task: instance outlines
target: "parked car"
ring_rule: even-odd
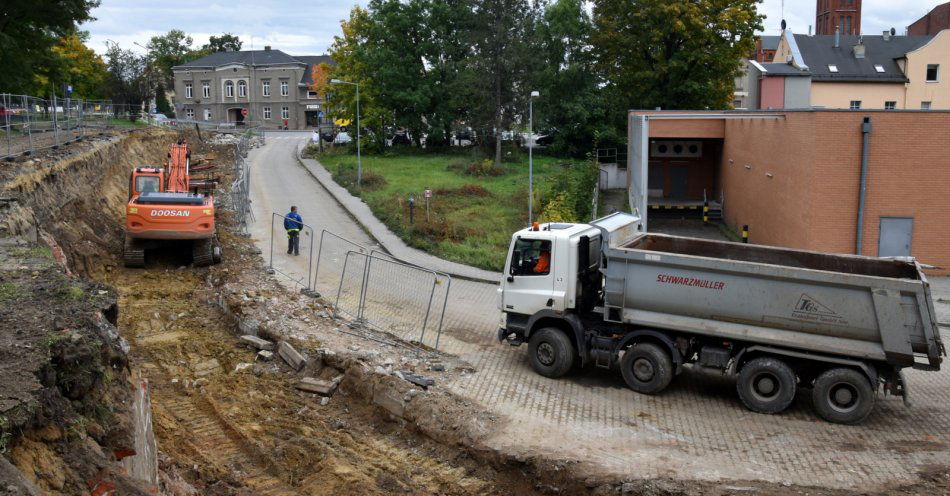
[[[333,140],[333,144],[336,145],[348,144],[348,143],[352,142],[352,139],[347,132],[343,131],[339,131],[336,135]]]

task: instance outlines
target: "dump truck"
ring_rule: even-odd
[[[128,202],[126,206],[126,231],[123,258],[125,267],[145,267],[146,250],[161,248],[170,241],[179,240],[190,241],[192,246],[192,259],[195,266],[208,266],[221,261],[221,251],[216,232],[213,182],[192,180],[190,165],[191,153],[186,140],[180,140],[169,148],[166,167],[137,167],[130,173]]]
[[[780,413],[791,404],[799,388],[810,389],[815,410],[826,421],[849,424],[860,423],[871,412],[879,390],[902,397],[909,406],[909,395],[902,369],[937,371],[946,352],[940,337],[929,285],[920,263],[912,259],[882,259],[640,232],[638,216],[618,212],[587,224],[550,223],[531,226],[513,234],[497,302],[502,314],[497,338],[515,346],[528,343],[528,358],[535,372],[553,379],[564,375],[573,368],[589,365],[620,371],[628,387],[642,394],[659,394],[684,367],[705,369],[735,377],[739,399],[752,411],[768,414]]]

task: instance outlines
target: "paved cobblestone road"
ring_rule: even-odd
[[[470,362],[476,371],[445,386],[511,421],[488,444],[509,452],[578,462],[590,472],[630,478],[667,477],[712,480],[753,480],[856,489],[915,479],[919,470],[950,464],[950,367],[936,373],[906,372],[914,406],[908,410],[898,398],[880,396],[873,414],[861,426],[843,426],[822,422],[813,412],[807,392],[802,392],[788,411],[778,416],[759,415],[746,410],[738,400],[733,382],[720,376],[688,370],[676,378],[670,388],[659,396],[638,395],[626,388],[618,373],[598,370],[579,371],[557,381],[534,375],[525,356],[525,347],[513,348],[495,341],[498,316],[495,285],[458,280],[453,283],[441,348]],[[266,255],[270,208],[284,209],[287,201],[299,205],[306,220],[368,245],[374,243],[291,156],[295,144],[305,141],[305,135],[281,134],[269,136],[265,147],[251,151],[254,206],[258,224],[252,232]],[[305,259],[275,255],[286,270],[306,274]],[[934,291],[950,302],[950,280],[936,279]],[[339,277],[339,269],[321,269],[320,289],[329,288],[334,274]],[[949,329],[942,330],[945,339],[950,343]]]

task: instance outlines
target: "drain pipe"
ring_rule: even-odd
[[[862,132],[863,138],[861,162],[859,201],[857,221],[856,246],[856,254],[861,256],[862,252],[864,215],[866,197],[869,147],[869,138],[872,128],[870,117],[863,117]]]

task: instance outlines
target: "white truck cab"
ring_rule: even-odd
[[[499,289],[498,307],[505,314],[501,327],[506,330],[512,323],[526,322],[530,317],[548,314],[562,315],[567,312],[578,308],[578,300],[584,296],[581,282],[586,279],[576,275],[596,273],[600,262],[600,230],[588,224],[554,223],[536,224],[531,227],[523,229],[513,234],[502,280]]]

